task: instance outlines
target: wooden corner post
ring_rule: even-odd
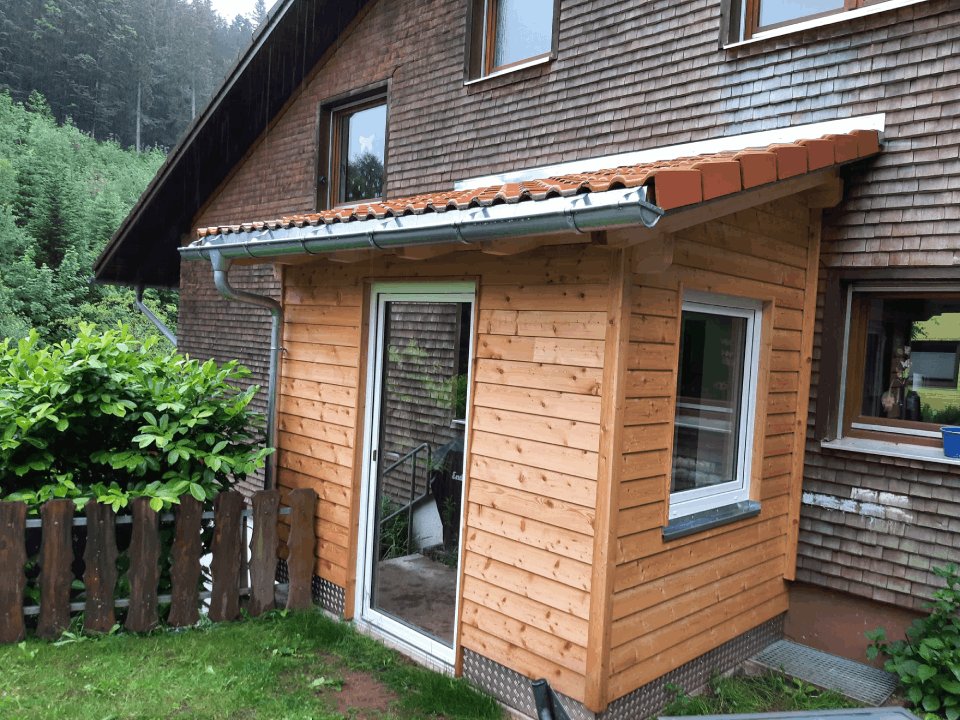
[[[810,398],[810,386],[819,276],[819,262],[822,222],[822,209],[811,209],[809,219],[807,265],[804,285],[803,318],[799,380],[790,485],[787,539],[784,574],[786,580],[796,580],[796,570],[805,449]]]
[[[610,676],[610,654],[619,495],[626,371],[630,326],[632,281],[632,249],[626,248],[613,251],[611,258],[602,383],[601,419],[594,543],[585,685],[585,707],[594,712],[601,712],[607,707]]]

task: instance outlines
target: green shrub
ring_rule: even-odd
[[[174,353],[159,353],[155,337],[139,343],[126,327],[100,334],[90,325],[82,325],[78,338],[41,348],[36,332],[12,347],[8,339],[0,345],[0,498],[26,501],[34,513],[40,504],[53,497],[72,498],[80,509],[91,497],[112,505],[116,511],[137,496],[150,497],[153,509],[167,508],[188,492],[202,502],[262,466],[271,449],[259,449],[250,434],[263,426],[263,418],[247,408],[258,387],[240,391],[232,384],[249,374],[234,361],[219,367],[212,361],[201,363]]]
[[[888,643],[883,627],[865,635],[871,642],[867,649],[868,658],[873,659],[882,653],[889,656],[884,668],[889,672],[898,674],[901,686],[917,710],[921,708],[931,717],[945,717],[949,720],[960,719],[960,619],[957,615],[960,599],[958,564],[951,563],[943,567],[934,568],[934,572],[946,581],[948,587],[935,591],[933,603],[924,603],[924,607],[933,610],[928,617],[916,620],[906,632],[908,639]]]
[[[922,409],[922,416],[924,421],[938,424],[944,426],[953,426],[960,425],[960,407],[956,406],[948,406],[938,410],[933,409],[929,404],[923,404]]]

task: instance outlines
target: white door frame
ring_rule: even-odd
[[[384,358],[383,335],[385,303],[391,301],[447,302],[471,302],[471,319],[467,390],[466,417],[470,418],[473,360],[473,340],[476,317],[476,284],[472,282],[424,282],[394,282],[374,283],[371,288],[370,324],[368,335],[368,356],[366,386],[366,399],[362,462],[357,564],[356,571],[358,590],[355,594],[354,618],[356,622],[386,636],[413,654],[450,668],[454,665],[459,630],[460,574],[457,581],[453,646],[449,646],[373,608],[371,602],[375,509],[373,505],[376,499],[373,452],[378,449],[382,384],[380,380]],[[462,497],[458,555],[458,571],[462,563],[463,525],[466,503]],[[464,441],[464,463],[468,456],[466,427]]]

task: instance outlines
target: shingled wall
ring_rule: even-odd
[[[464,86],[465,0],[380,0],[371,4],[325,65],[320,66],[195,224],[206,227],[313,211],[317,107],[322,100],[375,83],[390,83],[390,142],[387,166],[387,194],[391,197],[448,188],[459,178],[878,112],[886,113],[885,149],[879,157],[848,172],[846,201],[824,216],[823,266],[952,266],[960,246],[960,10],[955,2],[935,0],[728,50],[719,49],[720,1],[562,0],[558,57],[553,62]],[[881,601],[916,607],[933,583],[927,566],[960,541],[955,511],[960,507],[956,475],[906,461],[867,462],[863,457],[821,452],[812,440],[807,447],[808,492],[841,499],[872,498],[887,514],[868,522],[862,513],[828,509],[813,502],[803,504],[798,579]],[[258,372],[265,364],[267,320],[239,305],[228,308],[212,289],[208,269],[184,268],[180,332],[186,349],[196,356],[240,357]],[[269,270],[236,270],[237,275],[275,291]]]

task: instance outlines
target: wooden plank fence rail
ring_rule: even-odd
[[[318,499],[316,491],[305,489],[291,493],[291,508],[279,508],[280,494],[276,491],[261,491],[253,495],[253,509],[243,509],[243,497],[237,492],[223,492],[214,499],[214,512],[202,512],[202,505],[189,495],[181,497],[175,512],[161,515],[150,508],[147,497],[132,500],[133,515],[116,516],[111,507],[89,502],[82,517],[74,517],[75,503],[66,499],[50,500],[41,507],[41,519],[27,519],[27,505],[21,502],[0,502],[0,645],[20,642],[26,635],[24,615],[39,615],[37,636],[54,640],[69,626],[71,613],[85,611],[85,630],[106,633],[115,625],[115,608],[129,608],[125,627],[142,633],[158,625],[157,604],[171,603],[169,623],[176,627],[190,626],[199,620],[198,601],[210,599],[210,620],[219,621],[240,617],[240,597],[250,595],[248,611],[254,617],[273,608],[278,545],[277,516],[291,514],[288,609],[304,607],[310,603],[316,539],[314,513]],[[40,528],[40,605],[25,606],[27,547],[26,530]],[[130,598],[115,598],[117,548],[116,525],[133,524],[130,548]],[[88,527],[84,561],[85,600],[70,603],[73,561],[72,527]],[[175,523],[171,573],[171,594],[158,596],[161,523]],[[212,568],[212,591],[200,592],[202,521],[213,519]],[[250,587],[241,587],[246,568],[244,550],[247,517],[252,517],[254,526],[250,544]]]

